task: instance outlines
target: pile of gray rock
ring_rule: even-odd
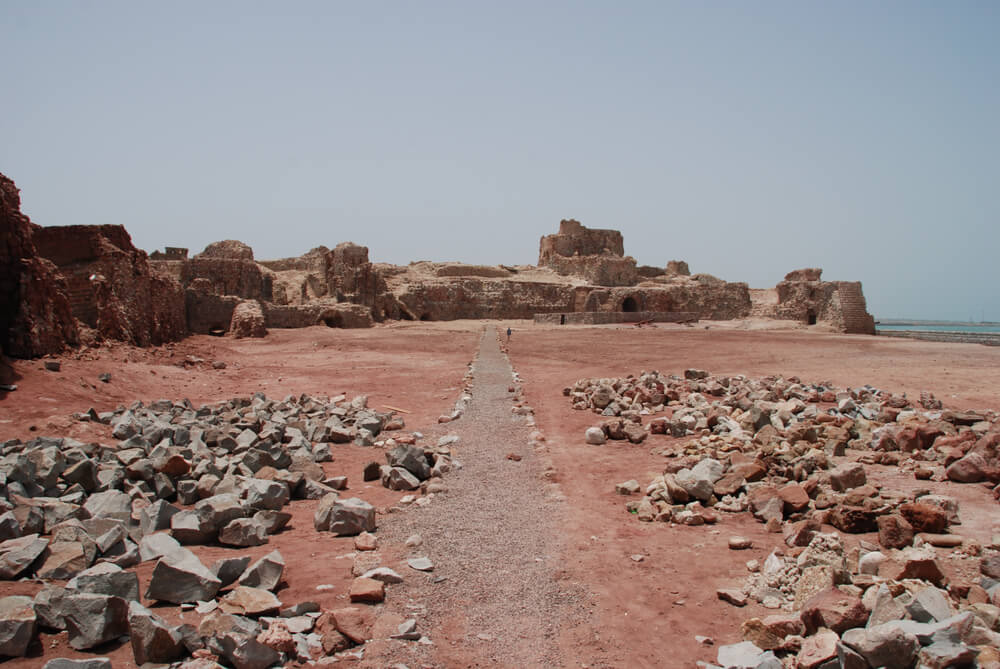
[[[754,570],[742,593],[780,611],[762,618],[752,617],[742,623],[743,642],[719,648],[718,666],[760,669],[790,667],[805,669],[886,667],[892,669],[998,666],[1000,658],[1000,590],[1000,555],[983,556],[979,561],[981,577],[972,596],[947,581],[933,548],[928,546],[884,553],[874,546],[864,544],[847,552],[837,534],[817,534],[805,549],[772,552],[762,566],[751,565]],[[739,593],[720,591],[719,597],[738,604]],[[892,575],[884,575],[884,565],[894,565]]]
[[[696,525],[716,523],[721,512],[749,512],[769,530],[781,535],[783,547],[761,563],[748,561],[749,579],[742,587],[718,590],[719,599],[740,607],[753,600],[776,613],[743,625],[744,642],[719,649],[718,664],[724,667],[780,668],[957,667],[1000,663],[1000,583],[1000,543],[985,548],[951,532],[960,522],[958,499],[920,488],[903,494],[870,482],[864,465],[891,464],[919,479],[985,483],[1000,493],[999,426],[997,412],[947,412],[931,394],[923,393],[916,407],[905,398],[872,388],[838,389],[829,384],[805,384],[796,378],[714,377],[701,370],[688,370],[683,377],[647,372],[623,379],[584,379],[564,391],[577,409],[598,412],[607,419],[586,431],[587,443],[600,444],[609,439],[641,443],[650,433],[682,438],[660,451],[667,459],[666,470],[643,487],[636,479],[614,487],[623,496],[644,495],[625,504],[642,521]],[[938,551],[962,566],[980,561],[982,573],[979,582],[948,583]],[[846,552],[841,535],[822,531],[826,525],[846,534],[877,533],[878,544],[863,542]],[[753,545],[747,538],[732,537],[729,547],[737,551]],[[848,452],[857,460],[844,463]]]
[[[314,520],[317,530],[370,537],[376,528],[374,507],[358,498],[341,498],[347,477],[327,477],[320,463],[332,460],[334,443],[373,445],[384,431],[403,429],[403,420],[368,409],[366,398],[289,397],[278,401],[259,394],[197,409],[188,402],[157,401],[148,406],[138,403],[105,414],[91,410],[76,418],[108,424],[117,443],[110,445],[53,437],[0,441],[0,579],[35,578],[48,582],[36,596],[0,598],[0,656],[24,656],[40,629],[67,631],[73,648],[90,649],[129,635],[137,664],[172,662],[189,655],[217,658],[239,669],[318,659],[369,639],[372,617],[354,607],[326,613],[309,603],[286,607],[275,594],[285,569],[282,557],[276,550],[252,564],[247,556],[227,558],[207,566],[185,545],[214,544],[236,548],[265,544],[291,520],[284,508],[293,499],[319,500]],[[153,560],[155,564],[143,595],[148,600],[190,607],[205,615],[200,626],[171,626],[141,604],[139,578],[129,567]],[[390,462],[404,467],[422,458],[437,475],[451,463],[445,454],[425,455],[411,435],[398,433],[405,447],[388,438],[377,443],[389,449]],[[372,602],[368,580],[385,589],[377,573],[357,585],[357,602]]]
[[[448,435],[440,438],[435,447],[423,448],[411,443],[400,443],[385,452],[386,464],[380,464],[375,460],[366,465],[363,475],[365,481],[379,480],[387,488],[400,491],[413,491],[420,490],[425,493],[443,492],[442,477],[455,467],[450,446],[458,441],[457,435]]]
[[[920,478],[943,478],[962,483],[985,482],[1000,488],[1000,430],[997,411],[945,411],[931,393],[923,393],[917,406],[905,397],[870,387],[839,389],[828,383],[807,384],[796,378],[728,376],[713,376],[702,370],[687,370],[683,377],[662,375],[654,370],[623,378],[582,379],[563,390],[575,409],[592,411],[608,418],[602,424],[586,430],[586,442],[599,445],[609,439],[640,443],[650,434],[700,438],[692,452],[718,447],[727,450],[760,450],[762,455],[780,458],[794,468],[793,458],[813,449],[840,456],[847,447],[867,451],[864,462],[906,466]],[[790,472],[798,478],[809,472]]]

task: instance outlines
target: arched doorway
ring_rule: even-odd
[[[814,310],[810,309],[807,313],[807,325],[817,325],[817,316]]]
[[[636,300],[633,296],[628,296],[623,301],[621,310],[624,312],[639,312],[639,306]]]
[[[339,328],[343,327],[343,318],[339,313],[333,312],[335,313],[328,313],[323,315],[320,320],[329,328]]]

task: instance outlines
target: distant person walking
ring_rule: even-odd
[[[509,343],[511,338],[512,330],[510,327],[508,327],[506,332],[507,338],[508,343]]]

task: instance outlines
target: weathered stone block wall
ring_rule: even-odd
[[[866,300],[863,295],[861,282],[837,282],[843,321],[843,328],[845,333],[860,334],[876,334],[874,317],[867,312]]]
[[[149,254],[150,261],[158,261],[162,260],[173,261],[186,260],[188,257],[189,249],[181,247],[165,247],[164,252],[154,251]]]
[[[630,311],[685,312],[697,314],[700,319],[723,320],[746,317],[750,313],[751,305],[749,289],[746,283],[730,283],[706,284],[692,281],[679,284],[652,287],[593,289],[588,296],[582,311],[609,311],[613,312]]]
[[[38,257],[33,241],[33,227],[29,218],[20,211],[20,193],[12,180],[0,173],[0,350],[11,356],[29,358],[60,351],[67,345],[76,345],[80,335],[65,292],[65,285],[53,263]]]
[[[210,334],[214,331],[228,332],[235,308],[243,300],[239,297],[231,295],[220,295],[202,290],[188,288],[185,292],[185,303],[186,319],[189,330],[193,333],[202,334]]]
[[[573,257],[553,256],[548,262],[548,266],[560,274],[566,276],[575,276],[585,279],[588,283],[599,286],[631,286],[638,283],[639,275],[634,258],[628,257],[621,257],[610,255],[578,256]]]
[[[435,275],[439,277],[472,277],[495,278],[506,278],[512,276],[512,272],[502,267],[493,266],[456,264],[450,264],[437,268]]]
[[[330,251],[326,246],[319,246],[298,257],[269,260],[258,260],[257,263],[276,272],[295,270],[315,272],[325,277],[327,269],[327,257]]]
[[[270,301],[272,297],[272,278],[264,272],[258,264],[252,260],[237,258],[207,256],[199,255],[181,265],[181,283],[186,287],[196,279],[206,279],[210,282],[212,291],[220,295],[235,295],[246,299],[265,300]]]
[[[33,237],[39,254],[54,263],[66,280],[69,301],[74,316],[96,330],[99,336],[143,346],[181,339],[187,332],[184,315],[184,300],[181,288],[172,278],[154,273],[145,252],[134,247],[124,226],[56,226],[34,228]]]
[[[698,321],[697,314],[689,312],[572,312],[568,313],[535,314],[534,323],[553,325],[592,325],[647,322],[670,322],[681,323]]]
[[[503,280],[457,279],[446,282],[408,285],[395,295],[405,318],[420,320],[442,320],[492,318],[530,319],[537,313],[573,311],[574,291],[571,285]]]
[[[594,229],[587,228],[575,220],[571,219],[560,221],[560,228],[558,234],[543,236],[540,241],[539,266],[548,265],[550,260],[555,256],[571,257],[575,255],[601,255],[607,253],[618,256],[624,256],[623,236],[618,230]]]
[[[342,328],[366,328],[375,325],[369,308],[349,303],[318,303],[298,305],[278,305],[266,302],[263,307],[267,328],[296,328],[320,325]]]
[[[828,282],[817,280],[823,270],[812,268],[805,270],[797,270],[786,275],[786,280],[778,283],[775,288],[778,298],[778,303],[774,310],[774,317],[795,320],[804,323],[823,323],[846,333],[875,334],[874,318],[868,313],[860,282]]]

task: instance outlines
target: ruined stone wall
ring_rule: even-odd
[[[197,256],[181,264],[181,284],[186,286],[196,279],[206,279],[210,282],[212,291],[220,295],[234,295],[247,299],[272,300],[272,278],[264,273],[259,265],[251,260],[233,258]]]
[[[327,259],[330,249],[324,246],[318,246],[299,257],[285,258],[274,260],[257,260],[258,264],[276,272],[295,270],[313,272],[325,276],[327,269]]]
[[[585,256],[590,255],[601,255],[607,253],[617,256],[624,256],[623,238],[620,232],[616,230],[589,229],[573,219],[564,220],[560,221],[560,228],[558,234],[543,236],[540,241],[539,266],[548,265],[551,259],[556,256],[571,257],[575,255]]]
[[[512,272],[502,267],[495,266],[469,265],[457,263],[459,264],[449,264],[439,267],[435,270],[435,275],[439,277],[473,277],[496,278],[506,278],[512,276]]]
[[[776,284],[777,302],[772,317],[795,320],[808,324],[824,324],[846,333],[875,334],[874,318],[868,313],[860,282],[828,282],[819,280],[822,270],[814,268],[790,272],[783,281]]]
[[[318,325],[342,328],[366,328],[375,325],[369,308],[349,303],[339,303],[320,302],[311,304],[295,305],[278,305],[266,302],[263,307],[267,328],[297,328]]]
[[[337,301],[353,303],[369,307],[374,318],[380,321],[386,318],[399,318],[399,311],[385,281],[380,272],[368,259],[368,248],[349,242],[345,242],[336,246],[327,256],[327,277],[328,294]]]
[[[79,334],[65,291],[65,285],[54,264],[38,256],[33,241],[33,226],[28,217],[20,212],[20,193],[13,181],[0,173],[0,351],[15,357],[29,358],[60,351],[67,345],[76,345],[79,341]]]
[[[565,313],[535,314],[534,323],[553,325],[592,325],[647,322],[664,322],[683,323],[698,322],[697,314],[689,312],[571,312]]]
[[[573,257],[554,256],[549,259],[548,266],[561,275],[580,277],[592,285],[603,286],[633,286],[639,281],[639,275],[634,258],[628,257],[620,257],[607,254],[603,255],[577,256]]]
[[[537,313],[574,311],[574,289],[570,285],[504,280],[495,280],[466,278],[444,282],[409,284],[394,294],[401,309],[401,318],[417,320],[490,319],[512,318],[517,319],[530,319]]]
[[[199,281],[185,291],[185,310],[187,325],[190,331],[197,334],[215,334],[228,331],[235,308],[243,300],[239,297],[230,295],[221,295],[211,292],[211,287]]]
[[[33,237],[38,253],[56,265],[66,281],[67,294],[73,315],[95,331],[99,337],[145,346],[180,339],[186,334],[183,292],[178,283],[170,277],[154,273],[146,253],[134,247],[124,226],[71,226],[35,227]]]
[[[165,247],[164,252],[154,251],[149,254],[150,261],[175,261],[186,260],[188,257],[189,249],[181,247]]]
[[[694,280],[681,283],[652,287],[596,289],[590,291],[581,311],[630,311],[687,312],[697,314],[699,319],[724,320],[747,317],[751,309],[749,289],[746,283],[729,283],[720,281],[716,283],[701,283]]]

